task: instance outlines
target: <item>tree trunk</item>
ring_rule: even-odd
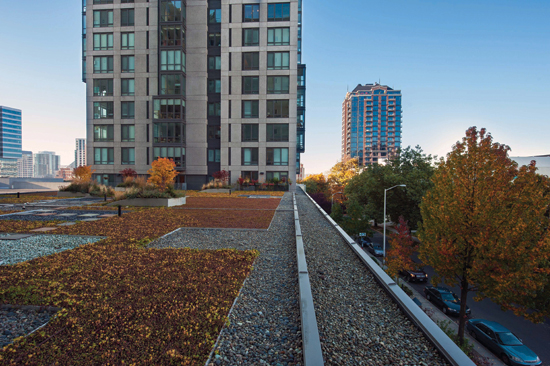
[[[468,281],[463,277],[460,284],[461,286],[460,302],[461,302],[459,317],[459,323],[458,336],[459,344],[462,345],[464,344],[464,338],[465,324],[467,319],[466,312],[468,289]]]

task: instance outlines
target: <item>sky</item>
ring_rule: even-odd
[[[470,126],[486,127],[496,141],[511,146],[513,156],[550,154],[550,112],[550,0],[513,1],[499,0],[424,1],[416,0],[304,0],[303,60],[307,65],[306,126],[306,153],[301,157],[307,174],[319,173],[329,170],[341,157],[341,104],[347,91],[359,84],[378,82],[403,91],[403,147],[420,145],[427,154],[445,156]],[[25,21],[21,20],[19,2],[15,0],[0,0],[0,105],[23,109],[23,149],[35,152],[46,150],[60,153],[63,166],[74,161],[75,138],[85,137],[85,85],[81,80],[81,0],[30,0],[25,7]]]

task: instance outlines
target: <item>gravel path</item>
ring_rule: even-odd
[[[35,309],[0,309],[0,348],[10,344],[16,337],[25,336],[48,322],[55,312]]]
[[[298,190],[296,196],[316,314],[321,340],[325,365],[443,365],[447,364],[425,337],[408,319],[377,283],[372,275],[330,224],[320,213],[316,207],[302,191]]]
[[[286,193],[275,214],[269,230],[195,229],[183,228],[175,233],[151,243],[150,247],[158,248],[175,247],[188,247],[202,249],[236,248],[240,250],[249,249],[257,249],[260,253],[254,264],[254,269],[246,280],[230,316],[230,325],[222,331],[215,356],[209,365],[270,365],[277,366],[302,365],[302,356],[298,293],[296,249],[292,211],[286,211],[292,208],[292,196]]]
[[[112,215],[118,212],[114,210],[110,211],[92,210],[69,210],[57,209],[55,210],[37,210],[33,212],[28,212],[15,213],[4,216],[0,216],[0,220],[34,221],[49,221],[53,220],[66,221],[80,221],[85,219],[96,218],[101,219],[100,215]],[[45,216],[39,216],[43,214],[49,214]],[[130,212],[128,211],[123,211],[123,213]]]
[[[8,234],[0,234],[0,265],[4,265],[13,264],[52,254],[77,247],[84,244],[98,241],[103,239],[103,237],[92,236],[86,237],[81,236],[59,235],[34,235],[26,238],[15,240],[3,240]]]

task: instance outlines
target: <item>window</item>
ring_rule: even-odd
[[[132,73],[134,72],[135,64],[135,57],[133,56],[122,56],[121,59],[121,72],[126,73],[124,72]]]
[[[94,0],[93,3],[94,4],[112,4],[113,2],[113,0]]]
[[[208,93],[221,93],[221,80],[219,79],[208,79]]]
[[[112,50],[113,48],[113,34],[111,33],[95,33],[93,36],[93,44],[94,50]]]
[[[241,173],[241,177],[246,180],[248,179],[250,181],[255,180],[253,181],[258,181],[258,171],[242,171]]]
[[[155,123],[153,126],[153,143],[182,143],[182,136],[184,135],[184,131],[181,123]]]
[[[93,79],[93,95],[96,96],[113,96],[113,79]]]
[[[260,8],[259,4],[254,4],[256,5],[243,5],[243,22],[259,22],[259,12]]]
[[[249,166],[254,165],[258,165],[258,148],[242,148],[242,165]]]
[[[277,4],[268,4],[268,21],[289,21],[290,19],[290,3],[281,3]]]
[[[154,99],[154,119],[180,119],[184,117],[185,113],[185,102],[180,99]]]
[[[209,56],[208,59],[208,69],[211,70],[220,70],[221,68],[221,56]]]
[[[114,140],[114,126],[112,125],[95,125],[94,128],[94,141],[97,142],[110,142]]]
[[[289,118],[289,100],[267,100],[267,118]]]
[[[121,9],[121,26],[134,26],[134,9]]]
[[[96,148],[98,147],[94,148],[94,164],[98,165],[113,164],[114,164],[114,148]]]
[[[94,105],[94,119],[108,119],[113,118],[113,102],[94,102],[93,107]]]
[[[259,70],[259,52],[245,52],[244,54],[243,52],[242,70]]]
[[[130,96],[134,95],[134,89],[135,91],[134,84],[135,84],[134,79],[121,79],[121,95],[124,96]]]
[[[93,27],[112,27],[113,25],[113,10],[97,10],[93,12]]]
[[[221,23],[221,9],[209,9],[209,23]]]
[[[259,44],[259,29],[257,28],[244,28],[243,31],[243,46],[258,46]]]
[[[289,158],[288,153],[288,148],[267,148],[266,151],[266,165],[287,166]]]
[[[181,168],[181,167],[185,166],[185,148],[177,147],[154,147],[153,151],[155,161],[159,157],[168,158],[173,160],[177,168]]]
[[[279,180],[280,181],[287,181],[288,179],[288,172],[266,172],[266,180],[269,181],[275,179]]]
[[[242,94],[259,94],[259,77],[257,76],[246,76],[242,77]]]
[[[252,101],[243,101],[242,104],[242,118],[258,118],[259,116],[259,101],[255,100]]]
[[[134,0],[121,0],[121,3],[134,3]]]
[[[181,25],[172,25],[168,26],[161,26],[161,46],[179,46],[183,45],[184,37],[183,29]]]
[[[135,45],[135,39],[133,31],[132,33],[121,33],[121,49],[134,49]]]
[[[212,103],[208,103],[208,116],[221,116],[221,109],[220,102],[214,102]]]
[[[185,78],[180,74],[167,74],[165,75],[161,75],[160,80],[160,95],[183,95],[185,90]]]
[[[209,46],[212,47],[221,47],[221,33],[209,33],[208,38],[209,36]]]
[[[133,101],[131,102],[121,102],[121,118],[124,119],[133,119],[134,117],[134,103]]]
[[[121,141],[124,142],[134,142],[135,140],[135,126],[133,125],[121,125]]]
[[[290,28],[268,28],[268,45],[290,45]]]
[[[244,142],[254,142],[258,141],[259,137],[259,125],[257,124],[242,124],[242,130],[241,141]]]
[[[161,50],[160,60],[161,66],[161,71],[185,71],[185,54],[180,50]]]
[[[289,69],[289,52],[268,52],[267,54],[268,60],[267,65],[267,69]]]
[[[208,139],[220,139],[221,133],[221,126],[209,126],[208,125],[207,130]]]
[[[182,0],[173,0],[171,1],[162,1],[160,8],[160,18],[162,22],[175,21],[181,22],[184,17],[185,8],[182,7]],[[184,10],[182,14],[182,9]]]
[[[289,76],[267,76],[267,94],[289,94]]]
[[[126,165],[134,165],[135,163],[135,148],[131,147],[133,148],[121,148],[121,164]]]
[[[269,142],[289,142],[289,124],[266,124],[266,140]]]
[[[208,149],[208,162],[212,162],[219,163],[220,161],[220,149]]]
[[[94,64],[94,73],[113,73],[113,56],[94,56],[93,60]]]

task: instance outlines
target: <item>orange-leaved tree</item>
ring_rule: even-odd
[[[174,183],[174,179],[179,173],[175,169],[176,165],[172,159],[164,158],[159,158],[152,162],[152,168],[147,172],[151,175],[148,179],[148,183],[151,183],[157,187],[161,191],[165,191],[168,186]]]
[[[432,266],[437,274],[435,282],[441,281],[452,286],[459,284],[461,301],[459,321],[459,342],[463,343],[467,296],[470,291],[476,291],[475,300],[489,298],[504,309],[510,310],[533,321],[540,321],[550,313],[548,305],[533,309],[534,304],[545,303],[537,298],[550,286],[548,264],[550,260],[550,244],[548,210],[550,203],[547,178],[536,173],[535,163],[520,167],[508,157],[509,147],[495,142],[485,129],[478,130],[471,126],[461,142],[457,142],[445,160],[441,159],[432,179],[433,186],[424,197],[420,207],[423,221],[419,231],[421,242],[418,255],[424,264]]]
[[[73,182],[78,183],[83,183],[91,181],[92,175],[92,174],[96,171],[91,169],[91,166],[80,166],[73,169]]]
[[[417,244],[412,239],[409,231],[408,222],[404,220],[403,216],[400,216],[397,227],[396,226],[397,233],[390,234],[391,249],[387,250],[386,261],[388,267],[388,271],[391,276],[397,276],[400,270],[411,270],[415,269],[415,263],[411,258],[412,255],[417,248]]]
[[[333,196],[334,202],[340,203],[345,201],[344,190],[347,184],[354,176],[358,174],[359,165],[357,158],[352,158],[336,163],[331,169],[328,176],[327,182],[329,186],[330,192],[329,191],[330,196]]]

